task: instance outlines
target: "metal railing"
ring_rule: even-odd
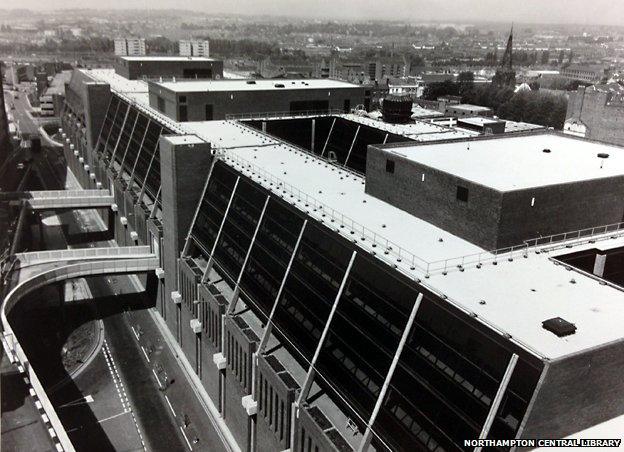
[[[523,244],[487,251],[451,258],[429,262],[427,265],[427,275],[437,272],[441,272],[445,274],[450,270],[462,270],[468,267],[473,266],[479,267],[486,263],[492,263],[496,264],[501,260],[505,260],[512,261],[515,257],[528,257],[528,245],[524,242]]]
[[[527,258],[531,251],[539,251],[539,247],[556,247],[576,245],[593,242],[599,240],[624,235],[624,222],[554,234],[547,236],[529,239],[518,245],[447,259],[429,262],[427,266],[427,274],[440,271],[444,274],[450,270],[455,269],[462,270],[471,266],[479,267],[486,263],[497,263],[505,260],[511,261],[519,257]]]
[[[365,175],[354,170],[344,165],[337,161],[333,161],[328,158],[313,152],[296,144],[282,138],[278,138],[266,132],[254,128],[245,123],[236,121],[236,124],[242,127],[249,129],[251,133],[261,134],[268,138],[276,141],[275,145],[286,145],[300,152],[325,162],[334,166],[339,170],[346,172],[363,179]]]
[[[59,262],[75,260],[109,259],[112,258],[141,258],[150,256],[152,254],[149,246],[126,246],[124,247],[79,248],[73,249],[43,251],[27,252],[14,254],[10,259],[14,261],[17,268],[22,268],[26,266],[39,264],[47,262]]]
[[[215,148],[216,155],[221,159],[240,168],[241,172],[248,172],[250,177],[256,176],[268,184],[268,188],[278,192],[282,198],[292,203],[297,202],[303,203],[307,213],[315,217],[337,231],[347,231],[354,241],[370,243],[372,248],[379,248],[374,253],[386,258],[391,257],[398,263],[409,264],[410,270],[422,270],[427,277],[436,273],[444,274],[453,270],[461,271],[472,266],[479,268],[486,263],[498,264],[503,261],[512,261],[518,258],[528,258],[530,251],[544,245],[567,245],[573,242],[594,240],[602,235],[615,233],[619,235],[624,234],[624,223],[618,223],[527,240],[522,244],[451,258],[432,261],[427,261],[356,221],[304,192],[297,187],[284,181],[258,166],[241,157],[228,152],[226,148]]]
[[[302,191],[298,188],[276,177],[272,174],[240,157],[232,154],[223,149],[216,148],[216,155],[224,161],[239,167],[242,173],[251,172],[251,178],[255,175],[269,185],[269,189],[279,192],[281,197],[292,203],[297,202],[303,203],[307,213],[317,218],[322,222],[339,231],[347,231],[354,241],[371,243],[371,248],[378,248],[379,255],[392,256],[398,263],[403,262],[409,264],[411,269],[427,270],[428,262],[419,257],[349,217]]]
[[[614,234],[617,236],[624,234],[624,222],[616,223],[573,231],[556,234],[548,236],[535,238],[524,241],[528,246],[533,247],[555,245],[570,244],[574,242],[590,242],[601,236],[608,234]]]
[[[343,114],[345,111],[338,109],[324,109],[322,110],[311,110],[289,111],[277,111],[257,112],[230,114],[226,115],[226,120],[241,120],[264,119],[289,119],[295,117],[324,116],[330,116]]]

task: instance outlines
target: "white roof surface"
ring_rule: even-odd
[[[450,104],[445,107],[448,108],[463,109],[477,111],[487,111],[492,110],[488,107],[478,105],[468,104]]]
[[[437,110],[429,109],[421,107],[415,104],[414,104],[411,111],[412,111],[412,118],[425,117],[440,116],[445,115],[441,112]]]
[[[424,279],[423,263],[477,253],[492,257],[479,247],[365,193],[364,179],[233,121],[180,122],[177,126],[223,149],[230,158],[226,162],[253,178],[266,188],[283,197],[349,239],[362,239],[359,227],[351,234],[351,227],[339,228],[339,222],[329,222],[330,208],[377,233],[379,246],[373,249],[371,240],[357,242],[360,247],[393,265],[409,276],[420,279],[430,288],[464,311],[475,314],[479,320],[511,335],[511,339],[538,355],[554,359],[624,338],[621,326],[624,316],[622,292],[554,263],[549,258],[591,247],[603,249],[624,246],[624,237],[537,254],[531,250],[526,259],[518,256],[511,262],[501,257],[497,266],[487,262],[479,269],[471,266],[464,271],[432,272],[428,279]],[[574,155],[607,150],[612,156],[621,151],[617,148],[548,135],[539,135],[534,137],[516,137],[504,139],[516,158],[527,146],[527,142],[540,150],[548,145],[552,150],[551,157],[559,151]],[[561,338],[541,328],[542,321],[558,315],[578,326],[575,334]],[[291,199],[290,192],[282,193],[283,186],[269,185],[263,177],[278,179],[302,192]],[[402,258],[399,262],[394,255],[384,255],[383,237],[391,239],[394,254],[401,247]],[[311,202],[307,208],[302,194],[308,195],[328,206],[323,210],[313,210]],[[430,144],[419,148],[455,149],[463,143]],[[472,146],[478,143],[500,143],[503,139],[472,141]],[[408,251],[419,257],[415,270]],[[566,169],[574,158],[562,159]]]
[[[360,86],[345,82],[328,79],[306,79],[290,80],[282,79],[260,80],[228,79],[222,79],[220,80],[188,80],[172,82],[152,82],[155,84],[169,90],[176,92],[234,91],[298,90],[305,89],[324,89],[347,88],[361,88]],[[276,87],[282,85],[284,87]]]
[[[424,271],[418,268],[411,270],[412,263],[405,253],[401,263],[392,258],[391,263],[410,276],[421,279],[436,292],[445,295],[449,301],[467,312],[474,313],[484,322],[511,335],[512,339],[539,355],[554,359],[624,337],[619,326],[624,319],[622,292],[553,263],[549,257],[591,247],[615,247],[624,245],[624,236],[617,239],[540,254],[530,253],[526,260],[517,254],[512,263],[501,257],[498,265],[484,264],[482,268],[468,268],[464,271],[452,270],[445,275],[438,271],[425,280]],[[395,249],[400,247],[428,262],[482,252],[481,248],[386,203],[364,193],[363,179],[236,123],[232,121],[183,123],[187,130],[223,148],[233,160],[226,161],[291,202],[336,229],[336,225],[301,202],[264,181],[259,173],[265,171],[382,236],[393,240]],[[576,324],[578,331],[573,335],[561,338],[542,328],[542,321],[558,316]],[[383,258],[380,247],[372,248],[371,242],[358,240],[358,245],[370,252],[376,251],[378,257]],[[349,228],[337,230],[347,238],[360,238],[357,233],[351,236]],[[248,163],[256,166],[254,175]]]
[[[456,129],[423,121],[416,121],[412,123],[400,124],[391,124],[378,120],[354,114],[341,114],[340,117],[390,133],[406,137],[418,141],[430,141],[454,138],[465,138],[478,135],[477,132]]]
[[[546,133],[527,136],[505,136],[487,139],[404,147],[388,148],[387,151],[419,163],[500,191],[508,191],[624,175],[624,149],[617,147]],[[597,157],[597,153],[606,153],[610,156],[606,159]],[[550,153],[543,152],[544,149],[550,149]]]
[[[148,93],[148,86],[146,82],[142,80],[130,80],[116,73],[114,69],[89,69],[91,70],[81,69],[82,72],[102,82],[110,84],[111,88],[118,92],[125,93]]]

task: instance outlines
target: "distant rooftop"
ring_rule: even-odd
[[[354,114],[343,114],[339,116],[352,121],[390,133],[406,137],[418,141],[424,141],[443,140],[457,138],[465,138],[478,135],[477,132],[456,129],[423,121],[418,121],[402,124],[394,124]]]
[[[549,133],[536,133],[535,135],[515,136],[499,136],[495,138],[468,140],[387,148],[388,151],[413,161],[500,191],[508,191],[624,175],[624,149],[617,147]],[[608,158],[600,158],[597,154],[609,154]]]
[[[310,89],[356,88],[360,88],[360,85],[329,79],[298,79],[294,80],[278,79],[250,80],[238,79],[240,80],[225,80],[191,80],[159,82],[150,82],[156,85],[175,92],[235,91],[295,90]]]
[[[215,61],[215,59],[206,57],[182,56],[165,56],[151,55],[149,56],[144,55],[140,56],[119,56],[118,58],[128,61],[180,61],[178,62],[187,61]]]
[[[487,111],[492,110],[488,107],[478,105],[468,104],[451,104],[447,106],[448,108],[461,109],[469,110],[474,111]]]

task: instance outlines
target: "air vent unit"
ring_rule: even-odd
[[[575,333],[576,329],[577,329],[575,325],[571,323],[560,317],[556,317],[543,321],[542,324],[543,328],[553,333],[559,337],[567,336]]]

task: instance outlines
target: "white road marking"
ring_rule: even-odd
[[[187,436],[183,428],[181,426],[179,427],[183,435],[186,442],[186,443],[191,451],[193,450],[190,442],[189,441]]]
[[[139,336],[135,330],[136,329],[132,326],[131,328],[133,333],[137,340],[138,341],[140,340]]]
[[[144,451],[147,451],[138,423],[135,417],[129,400],[125,391],[124,386],[109,348],[106,339],[104,339],[103,352],[119,397],[124,411],[131,414],[135,427]]]
[[[150,359],[146,352],[144,347],[142,346],[141,345],[141,349],[146,358],[146,359],[149,364],[150,360]]]
[[[161,383],[159,378],[154,369],[152,369],[152,373],[153,373],[156,379],[156,380],[161,388],[163,388],[163,387],[162,383]]]
[[[130,412],[129,410],[125,410],[115,415],[99,420],[98,423],[101,423],[118,417],[128,413]]]
[[[168,405],[170,409],[174,416],[174,417],[178,417],[177,416],[169,399],[167,395],[165,395],[165,398]]]

